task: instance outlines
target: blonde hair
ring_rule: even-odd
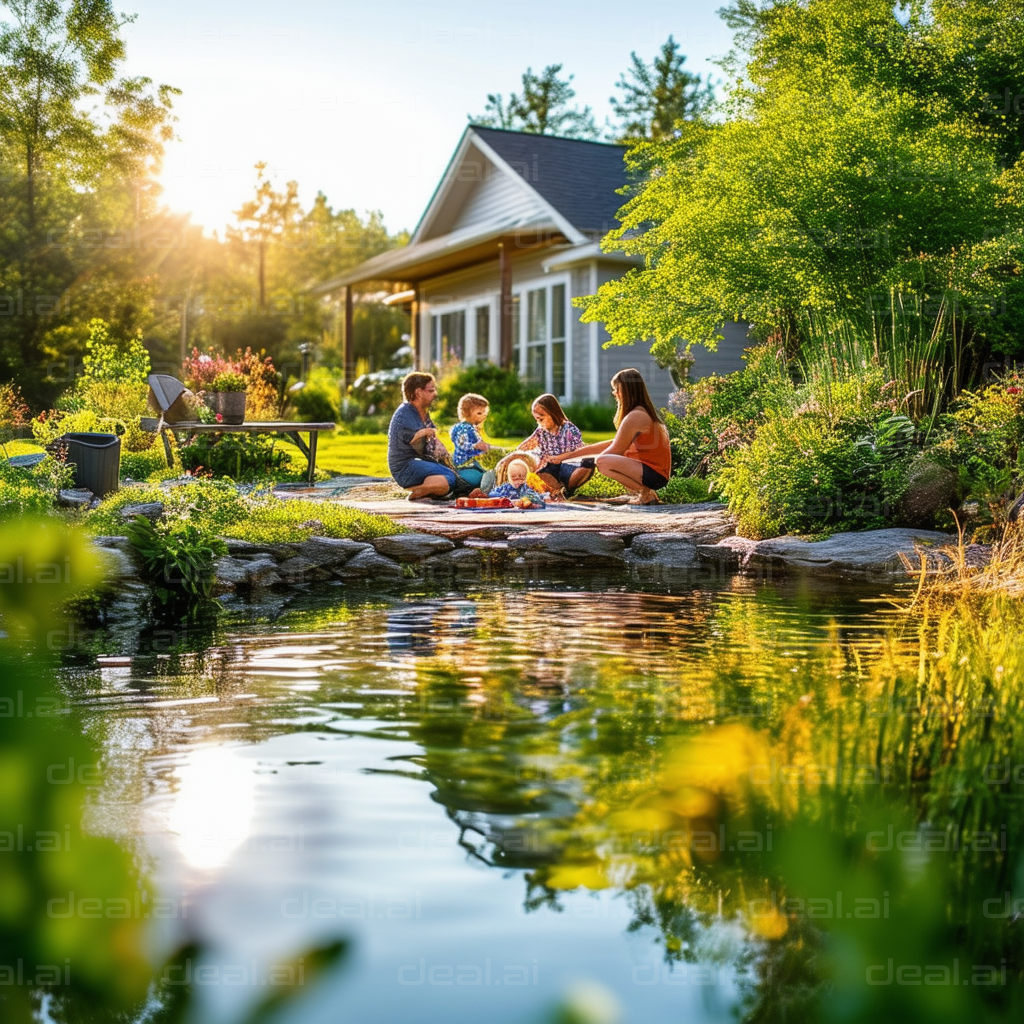
[[[465,421],[470,412],[479,408],[489,408],[489,401],[484,397],[475,393],[466,393],[459,399],[457,407],[457,414],[460,421]]]
[[[505,468],[507,478],[509,476],[512,466],[518,464],[523,466],[527,476],[529,476],[531,469],[525,459],[521,458],[517,458],[510,460]]]

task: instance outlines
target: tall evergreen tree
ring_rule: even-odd
[[[559,77],[563,64],[553,64],[546,67],[538,76],[529,67],[522,77],[522,94],[511,93],[506,100],[502,94],[488,94],[484,113],[476,117],[469,115],[472,122],[479,125],[546,135],[554,135],[571,138],[596,139],[598,133],[591,108],[571,105],[576,94],[571,85],[573,76]]]
[[[712,101],[713,92],[710,82],[702,83],[701,77],[684,69],[685,58],[671,34],[649,66],[635,52],[631,52],[631,65],[615,85],[621,95],[609,99],[618,124],[613,128],[613,136],[617,141],[658,140],[673,137],[677,122],[694,120],[706,113]]]

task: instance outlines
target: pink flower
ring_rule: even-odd
[[[1006,389],[1008,394],[1017,394],[1021,393],[1021,387],[1011,386]]]
[[[216,422],[221,423],[223,422],[223,415],[219,413],[218,412],[215,416]]]

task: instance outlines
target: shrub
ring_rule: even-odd
[[[7,382],[0,385],[0,442],[4,442],[16,436],[29,422],[29,409],[22,397],[20,388],[16,383]]]
[[[120,474],[122,479],[127,478],[136,481],[146,481],[153,473],[162,473],[166,467],[166,459],[161,445],[153,445],[146,451],[126,451],[122,448],[120,459]]]
[[[265,434],[215,434],[205,433],[197,435],[178,448],[182,466],[187,471],[209,473],[216,477],[228,477],[237,481],[249,481],[262,479],[281,474],[291,463],[291,455],[278,447],[274,438]]]
[[[409,370],[400,368],[394,368],[360,374],[348,388],[347,412],[349,417],[384,415],[390,416],[403,400],[401,389],[401,381]]]
[[[596,471],[591,478],[584,485],[579,488],[574,497],[598,499],[621,496],[628,493],[627,489],[621,484],[604,476]]]
[[[709,485],[707,480],[696,477],[672,476],[664,488],[657,492],[660,500],[672,504],[684,504],[697,503],[711,500],[713,496],[709,492]]]
[[[357,416],[349,422],[340,423],[338,428],[339,432],[354,435],[366,435],[387,433],[390,417],[390,413],[370,416]]]
[[[980,390],[961,394],[952,412],[943,418],[940,436],[931,454],[933,458],[958,474],[963,491],[972,497],[986,500],[1006,489],[1015,475],[1021,474],[1024,449],[1024,378],[1015,372]]]
[[[614,431],[613,419],[616,406],[598,402],[572,402],[563,407],[568,419],[576,425],[581,431],[590,432],[609,432]]]
[[[336,422],[340,416],[340,376],[326,367],[318,366],[310,370],[307,380],[294,390],[289,390],[290,398],[296,410],[298,419],[308,422]]]
[[[670,437],[674,473],[681,475],[705,475],[715,472],[726,452],[749,443],[768,409],[794,409],[800,400],[796,390],[774,350],[764,346],[746,350],[747,367],[726,376],[712,375],[685,386],[671,396],[666,421]]]
[[[821,534],[847,529],[866,529],[892,525],[895,507],[905,487],[907,467],[914,454],[914,425],[905,417],[888,417],[866,433],[831,423],[820,413],[792,415],[772,411],[759,427],[750,445],[730,452],[711,482],[728,499],[730,511],[736,516],[740,535],[757,538],[770,537],[785,533]]]
[[[194,347],[191,356],[183,363],[182,378],[187,387],[196,392],[211,390],[211,385],[218,376],[225,373],[241,374],[246,380],[247,408],[247,419],[255,421],[277,419],[281,412],[281,377],[273,365],[271,357],[254,353],[249,347],[243,352],[239,348],[234,359],[215,352],[212,348],[202,354]]]
[[[460,397],[467,393],[482,394],[491,406],[485,429],[491,436],[510,437],[527,435],[537,427],[530,412],[531,395],[514,370],[505,370],[493,364],[486,363],[463,368],[442,382],[434,417],[438,422],[453,423],[457,420],[457,404]]]
[[[91,533],[97,535],[121,535],[125,528],[125,523],[120,514],[122,508],[130,505],[165,501],[165,495],[158,487],[136,484],[123,487],[103,498],[98,507],[87,514],[84,527]]]

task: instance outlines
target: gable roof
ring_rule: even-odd
[[[596,240],[617,226],[616,214],[625,200],[616,192],[626,183],[625,146],[468,125],[407,246],[381,254],[312,289],[322,294],[341,286],[371,280],[396,280],[414,282],[471,264],[487,255],[494,258],[495,244],[504,238],[522,249],[524,236],[535,232],[538,246],[563,241],[578,246]],[[473,189],[493,171],[511,185],[519,199],[482,222],[459,224],[459,213]]]
[[[513,169],[577,230],[588,235],[603,234],[617,225],[616,214],[625,199],[616,192],[626,184],[624,160],[627,147],[613,144],[511,131],[470,125],[468,130],[475,134]]]

